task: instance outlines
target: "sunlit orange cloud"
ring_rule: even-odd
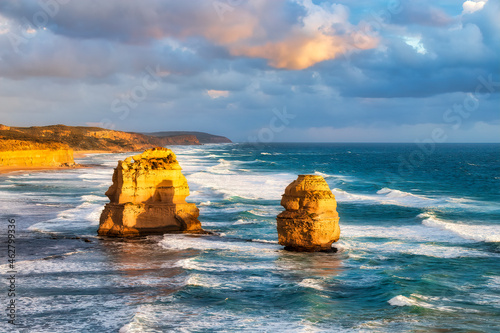
[[[282,12],[286,0],[251,0],[226,12],[220,17],[215,13],[207,1],[198,10],[182,13],[174,17],[165,17],[163,21],[174,23],[183,29],[170,29],[160,25],[150,28],[146,33],[151,37],[158,39],[167,37],[184,38],[195,36],[201,36],[214,43],[227,49],[232,56],[236,56],[266,59],[271,67],[284,69],[299,70],[308,68],[320,62],[337,58],[343,54],[350,54],[354,51],[375,48],[378,44],[378,39],[375,35],[359,26],[352,25],[349,21],[349,9],[343,5],[328,3],[321,5],[316,5],[310,0],[296,0],[292,1],[304,8],[302,16],[291,19],[287,19],[276,14]]]
[[[234,12],[223,22],[207,22],[201,34],[220,45],[226,47],[232,56],[242,56],[267,59],[269,65],[275,68],[298,70],[305,69],[323,61],[333,59],[345,53],[355,50],[369,49],[377,46],[379,40],[372,35],[364,32],[359,28],[350,24],[347,19],[349,14],[340,6],[328,8],[317,6],[307,0],[303,1],[308,10],[307,14],[301,18],[301,22],[289,27],[287,31],[279,36],[273,36],[273,31],[266,31],[259,20],[265,13],[269,13],[270,8],[262,5],[258,8],[254,7],[247,11],[242,8]],[[337,28],[341,27],[343,34],[337,34],[332,26],[334,23]]]
[[[253,46],[228,46],[232,55],[241,56],[257,57],[267,59],[270,66],[278,68],[298,70],[307,68],[319,62],[336,58],[338,56],[355,48],[360,49],[372,48],[376,46],[377,40],[370,37],[370,41],[360,44],[352,43],[345,38],[340,36],[331,36],[318,33],[312,36],[293,36],[284,41],[274,42],[268,42],[263,45]]]

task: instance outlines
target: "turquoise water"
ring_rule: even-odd
[[[203,228],[216,232],[218,236],[163,235],[125,241],[110,241],[97,238],[98,217],[107,199],[104,194],[111,181],[112,170],[118,160],[131,154],[93,154],[78,162],[96,164],[93,168],[14,174],[0,177],[0,206],[2,210],[2,226],[6,231],[8,218],[16,219],[16,281],[17,327],[12,329],[5,314],[0,321],[0,332],[377,332],[428,331],[455,332],[466,331],[499,332],[500,325],[500,144],[439,144],[428,154],[411,144],[226,144],[173,147],[190,185],[191,193],[187,200],[198,204]],[[282,209],[279,202],[284,189],[299,174],[319,174],[325,178],[337,199],[341,230],[337,253],[293,253],[284,251],[277,243],[275,217]],[[4,278],[0,283],[0,302],[6,305],[8,284]],[[0,270],[3,277],[9,269],[4,252]]]

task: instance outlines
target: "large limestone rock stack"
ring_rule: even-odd
[[[147,150],[141,154],[127,158],[123,161],[119,161],[113,175],[113,183],[106,193],[111,201],[105,207],[100,218],[99,235],[125,237],[154,234],[177,231],[202,232],[201,224],[198,219],[199,209],[192,203],[186,203],[185,199],[189,194],[189,189],[186,178],[182,175],[180,167],[175,155],[170,149],[162,148],[156,148]]]
[[[281,213],[277,216],[277,226],[279,242],[282,245],[288,250],[301,251],[320,251],[331,250],[331,244],[339,239],[340,233],[338,213],[336,211],[336,200],[325,180],[321,176],[313,175],[299,175],[297,179],[287,186],[285,193],[282,197],[281,204],[286,210]]]

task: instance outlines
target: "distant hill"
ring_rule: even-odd
[[[212,143],[232,143],[232,141],[226,137],[214,135],[202,132],[186,131],[165,131],[163,132],[144,133],[142,134],[158,137],[169,137],[187,135],[193,135],[197,138],[199,142],[203,144]]]
[[[92,127],[56,125],[36,127],[11,127],[0,124],[0,149],[4,151],[9,150],[16,150],[22,147],[31,147],[43,145],[65,144],[76,151],[83,150],[97,150],[118,152],[121,151],[139,151],[158,146],[179,145],[199,145],[200,142],[195,135],[186,134],[163,136],[155,136],[138,133],[132,133]],[[12,140],[17,140],[14,145]]]

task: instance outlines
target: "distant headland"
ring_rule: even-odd
[[[58,125],[44,126],[22,127],[12,127],[0,124],[0,168],[8,169],[70,166],[74,165],[73,152],[80,155],[91,152],[122,152],[141,151],[158,146],[181,145],[197,145],[209,143],[231,143],[232,141],[225,137],[201,132],[191,132],[179,131],[171,132],[139,133],[118,131],[96,127]]]

